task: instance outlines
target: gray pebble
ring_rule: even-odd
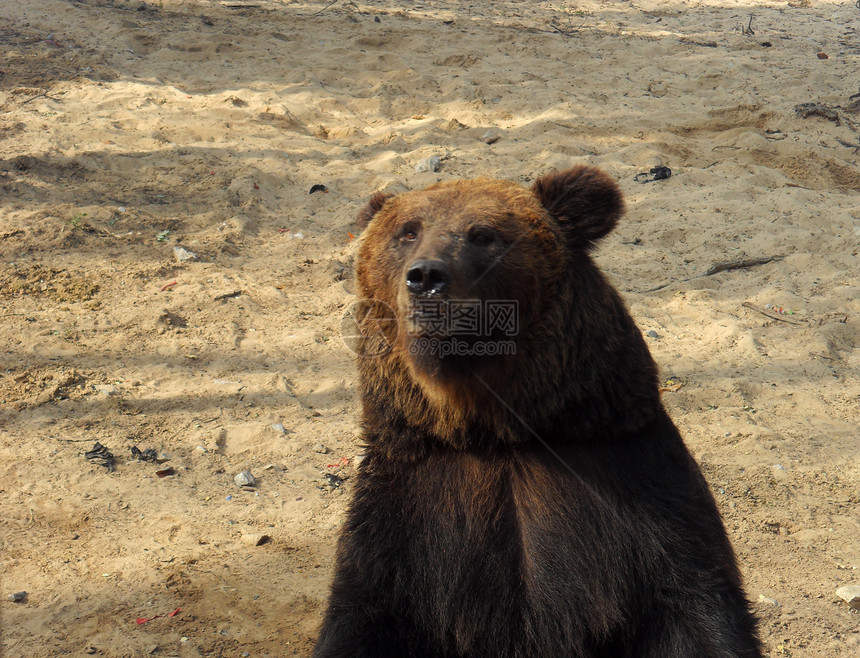
[[[655,331],[653,330],[649,330],[645,332],[647,337],[657,339],[655,338],[659,338],[659,334]]]
[[[181,263],[196,259],[196,254],[185,249],[179,246],[174,246],[173,250],[174,256],[177,261]]]
[[[27,591],[19,591],[21,592],[16,592],[7,596],[8,600],[13,602],[18,603],[25,601],[27,597]]]
[[[256,485],[256,480],[249,470],[245,470],[235,475],[234,480],[235,484],[240,487],[245,486],[250,486],[252,487]]]
[[[492,144],[496,142],[500,139],[499,133],[491,129],[486,132],[482,137],[482,139],[487,145]]]
[[[273,423],[271,426],[273,430],[282,435],[286,435],[286,430],[283,424],[281,423]]]
[[[438,172],[441,166],[441,158],[438,156],[431,156],[420,161],[415,168],[416,172]]]
[[[326,446],[320,443],[320,444],[315,445],[313,449],[316,453],[324,454],[328,454],[329,450]]]
[[[851,608],[860,610],[860,585],[847,585],[836,590],[836,595],[846,601]]]

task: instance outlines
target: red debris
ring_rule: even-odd
[[[181,608],[178,608],[170,613],[162,615],[157,615],[153,617],[149,618],[136,618],[136,624],[140,625],[155,619],[160,618],[171,618],[178,614],[181,610]]]

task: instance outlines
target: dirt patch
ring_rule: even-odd
[[[627,301],[667,379],[684,383],[663,396],[721,507],[770,656],[848,657],[860,653],[858,618],[834,591],[858,580],[860,379],[856,155],[848,126],[794,115],[801,102],[850,107],[851,49],[828,48],[829,60],[816,58],[822,44],[847,42],[856,7],[826,0],[798,9],[771,2],[757,4],[753,35],[741,34],[750,18],[724,2],[618,3],[424,3],[408,10],[391,2],[342,3],[259,0],[240,10],[212,0],[150,2],[33,0],[4,3],[0,27],[0,454],[1,651],[4,656],[309,655],[328,591],[335,544],[360,456],[354,357],[340,335],[343,317],[354,298],[355,216],[373,191],[417,189],[440,179],[485,176],[529,183],[542,173],[580,163],[600,166],[620,182],[629,212],[595,256]],[[720,263],[780,255],[765,265],[694,278]],[[97,441],[116,456],[114,472],[84,457]],[[657,165],[672,168],[671,178],[642,185],[633,178]],[[159,464],[134,459],[131,446],[165,455]],[[416,172],[419,160],[440,156],[439,172]],[[243,490],[233,478],[248,469],[258,486]],[[273,539],[256,547],[242,537],[261,533]],[[29,595],[17,604],[4,598],[23,589]],[[196,255],[178,263],[175,246]],[[490,128],[500,136],[492,145],[481,138]]]
[[[3,268],[0,272],[0,296],[11,297],[45,298],[53,302],[84,302],[92,299],[99,290],[99,285],[85,274],[34,264],[26,267],[16,266]]]

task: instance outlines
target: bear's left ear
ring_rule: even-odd
[[[362,227],[366,227],[376,214],[380,211],[387,201],[396,195],[390,193],[376,192],[371,197],[367,204],[361,210],[358,215],[357,220]]]
[[[532,191],[544,207],[559,223],[565,231],[572,246],[587,249],[593,248],[595,242],[609,233],[616,225],[624,210],[624,202],[620,191],[614,180],[599,169],[584,165],[579,165],[569,170],[546,175],[536,180],[532,187]]]

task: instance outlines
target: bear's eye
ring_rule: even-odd
[[[486,246],[492,243],[496,240],[496,235],[494,230],[488,227],[475,227],[469,231],[468,238],[469,242],[478,246]]]
[[[413,224],[407,224],[401,229],[400,236],[400,240],[403,242],[413,242],[418,238],[419,227]]]

